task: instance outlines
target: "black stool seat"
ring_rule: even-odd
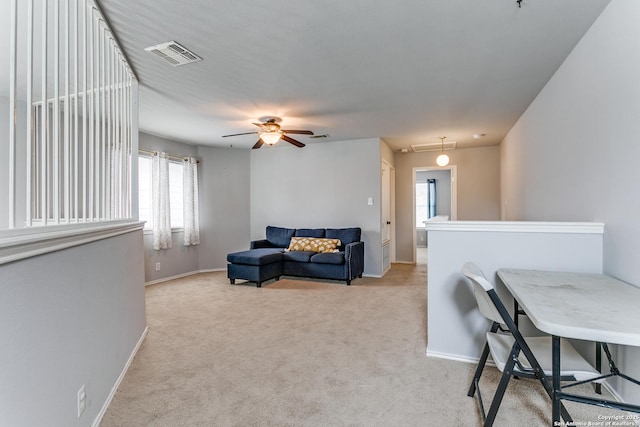
[[[227,270],[231,284],[234,284],[236,279],[244,279],[249,281],[256,282],[257,287],[261,287],[262,282],[275,278],[278,279],[282,274],[282,265],[283,253],[281,248],[259,248],[228,254],[227,258],[228,263]]]

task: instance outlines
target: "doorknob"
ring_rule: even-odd
[[[392,223],[389,221],[387,221],[386,224],[389,225]]]

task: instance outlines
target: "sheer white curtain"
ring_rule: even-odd
[[[183,167],[183,185],[184,237],[184,246],[196,245],[200,244],[199,227],[198,187],[197,160],[190,157],[185,159]]]
[[[153,214],[153,246],[154,250],[166,249],[171,248],[171,232],[170,209],[169,169],[169,162],[168,155],[163,152],[153,156],[152,162],[152,202],[153,206],[152,210]]]

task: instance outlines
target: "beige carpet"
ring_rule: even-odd
[[[102,421],[101,426],[441,426],[449,425],[478,426],[481,422],[476,400],[465,396],[475,365],[426,357],[426,266],[395,265],[383,279],[356,279],[349,288],[340,282],[300,280],[289,278],[267,283],[260,289],[251,284],[230,285],[224,273],[201,274],[148,287],[146,291],[148,334]],[[550,425],[550,402],[539,384],[528,380],[511,381],[496,422],[498,426],[531,426]],[[598,415],[609,413],[599,408],[568,404],[576,420],[598,422]],[[483,378],[483,390],[489,400],[498,378],[497,369],[488,367]]]

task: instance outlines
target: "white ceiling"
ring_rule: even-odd
[[[101,7],[140,80],[140,130],[193,144],[248,148],[256,142],[256,135],[221,139],[224,134],[255,131],[253,124],[261,116],[281,116],[284,128],[312,129],[316,134],[330,134],[328,139],[296,138],[305,143],[319,144],[323,141],[382,137],[394,151],[418,143],[438,142],[439,135],[458,142],[458,147],[498,144],[605,7],[610,0],[524,0],[520,9],[515,0],[405,0],[400,2],[360,0],[236,0],[98,0]],[[204,58],[201,62],[174,68],[143,48],[174,39]],[[473,140],[474,133],[487,133],[485,139]]]

